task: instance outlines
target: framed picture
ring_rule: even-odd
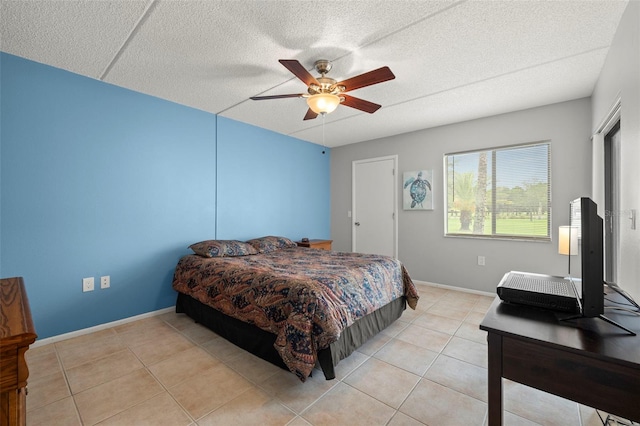
[[[421,170],[417,171],[403,172],[403,210],[433,210],[433,195],[432,191],[433,181],[433,170]]]

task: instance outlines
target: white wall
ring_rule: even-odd
[[[635,300],[640,300],[640,221],[636,230],[630,229],[631,222],[627,218],[631,208],[640,211],[640,169],[638,165],[640,161],[640,1],[630,1],[621,20],[592,97],[592,131],[596,130],[617,98],[621,98],[621,178],[620,211],[620,222],[621,228],[618,273],[618,284],[631,293]]]
[[[401,196],[398,201],[399,256],[413,279],[483,291],[493,292],[503,274],[511,270],[517,270],[561,275],[567,272],[567,258],[557,254],[557,238],[558,226],[568,224],[569,201],[580,196],[589,196],[591,189],[591,100],[587,98],[505,114],[331,149],[331,230],[334,250],[351,251],[351,219],[346,216],[351,207],[351,164],[355,160],[398,154],[399,176],[407,170],[434,169],[434,211],[402,211]],[[444,237],[444,212],[443,157],[446,153],[551,139],[552,195],[552,243]],[[486,266],[477,266],[477,255],[486,256]]]

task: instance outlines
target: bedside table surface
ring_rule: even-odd
[[[304,242],[300,241],[296,241],[296,243],[299,247],[312,248],[322,249],[327,250],[331,250],[331,246],[332,240],[320,239],[311,239],[308,241]]]

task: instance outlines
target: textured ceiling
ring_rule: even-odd
[[[280,64],[277,59],[297,59],[316,76],[312,65],[318,58],[334,61],[329,77],[341,80],[387,65],[395,73],[396,79],[349,93],[384,106],[372,115],[344,106],[325,117],[324,145],[338,146],[542,105],[590,96],[627,1],[615,0],[518,0],[420,1],[393,0],[287,1],[169,1],[156,0],[0,1],[0,47],[2,51],[130,89],[320,144],[323,140],[322,118],[302,121],[307,109],[304,99],[294,98],[252,102],[251,96],[305,92],[305,86]]]

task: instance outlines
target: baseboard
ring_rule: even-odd
[[[42,339],[37,340],[29,347],[34,348],[80,336],[127,323],[175,311],[175,306],[170,307],[146,313],[99,325],[71,332]]]
[[[494,297],[498,294],[492,292],[488,292],[470,289],[454,286],[447,285],[416,280],[412,280],[414,284],[418,284],[441,288],[454,291],[457,291],[485,296]]]

